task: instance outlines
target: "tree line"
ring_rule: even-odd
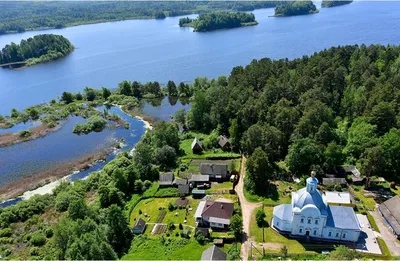
[[[201,32],[221,29],[238,27],[251,24],[257,24],[254,14],[251,14],[243,12],[212,12],[214,13],[201,14],[197,19],[183,18],[179,19],[179,26],[189,26],[193,27],[195,32]]]
[[[134,19],[153,18],[162,19],[168,16],[175,16],[196,13],[203,13],[220,10],[231,11],[251,11],[255,9],[262,8],[274,7],[281,2],[269,1],[253,1],[239,2],[235,1],[231,2],[217,1],[185,1],[187,2],[160,1],[140,2],[142,1],[100,2],[81,2],[77,1],[55,2],[17,2],[8,1],[0,3],[0,35],[5,33],[22,32],[26,30],[34,30],[46,28],[61,28],[80,24],[130,19]]]
[[[284,4],[280,5],[275,8],[275,16],[291,16],[302,15],[311,14],[317,12],[317,8],[316,7],[312,1],[292,1]]]
[[[2,48],[0,55],[0,64],[3,64],[16,62],[27,61],[31,60],[32,63],[36,63],[50,60],[58,58],[66,55],[72,51],[74,47],[69,40],[64,37],[60,35],[46,34],[38,35],[33,37],[26,40],[21,40],[20,44],[11,43]]]
[[[324,8],[326,8],[338,6],[349,4],[353,2],[352,0],[348,1],[343,1],[327,0],[323,0],[321,6]]]
[[[248,155],[248,165],[249,177],[246,182],[248,190],[255,192],[266,190],[263,186],[279,172],[276,162],[283,161],[290,172],[299,176],[308,175],[311,170],[315,170],[319,174],[335,171],[335,166],[343,164],[357,165],[365,176],[380,175],[396,181],[400,176],[400,115],[399,111],[400,83],[400,47],[375,45],[367,46],[356,46],[333,47],[312,55],[293,60],[283,59],[274,61],[269,59],[254,60],[245,67],[240,66],[233,68],[229,78],[221,77],[215,80],[203,82],[197,85],[191,108],[188,112],[186,118],[189,129],[207,132],[217,129],[223,134],[228,135],[234,148]]]

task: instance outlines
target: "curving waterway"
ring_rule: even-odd
[[[167,18],[163,20],[135,20],[87,25],[55,30],[38,31],[19,34],[0,36],[0,46],[39,34],[46,33],[61,34],[70,40],[76,47],[75,51],[63,59],[47,64],[43,64],[21,70],[11,71],[7,69],[0,70],[0,114],[9,114],[12,107],[22,109],[31,105],[47,102],[65,91],[81,91],[86,85],[97,88],[104,86],[111,88],[116,86],[121,80],[156,81],[164,83],[171,79],[175,81],[190,81],[199,76],[215,77],[223,74],[228,75],[234,66],[247,64],[253,59],[268,57],[275,59],[300,57],[333,46],[349,44],[400,44],[400,2],[360,2],[356,1],[351,4],[333,8],[322,8],[318,14],[312,15],[280,18],[268,17],[274,13],[273,9],[256,10],[254,13],[259,24],[255,26],[203,33],[193,33],[191,28],[182,28],[178,26],[179,17]]]

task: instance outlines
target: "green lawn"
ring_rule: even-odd
[[[270,193],[272,194],[268,196],[260,196],[249,193],[244,187],[244,194],[247,200],[251,202],[264,202],[265,205],[271,205],[273,206],[281,204],[287,204],[291,203],[291,191],[295,191],[295,184],[289,182],[283,181],[277,181],[273,182],[276,186],[276,188],[275,193]]]
[[[220,149],[215,149],[204,151],[200,154],[193,154],[191,149],[191,145],[193,141],[193,139],[187,139],[182,141],[180,145],[180,149],[184,151],[184,156],[181,157],[181,159],[205,159],[209,157],[214,158],[222,157],[235,158],[240,158],[240,154],[235,153],[231,152],[225,152]],[[208,135],[207,134],[197,133],[192,132],[192,135],[200,140],[200,144]]]
[[[186,214],[186,209],[178,209],[171,211],[168,210],[168,203],[174,204],[177,199],[176,197],[174,198],[156,198],[144,199],[139,202],[135,207],[132,212],[130,216],[130,224],[132,227],[135,222],[135,219],[142,218],[149,223],[155,223],[157,220],[160,212],[159,208],[162,207],[166,209],[166,214],[162,222],[162,223],[166,223],[170,221],[174,222],[174,224],[180,224],[184,225],[185,215],[187,219],[186,225],[195,226],[194,214],[198,205],[200,200],[189,197],[190,202],[189,204],[192,209],[193,210],[189,211],[187,217]],[[143,215],[145,214],[150,215],[150,220]],[[139,210],[141,210],[142,214],[139,214]],[[178,213],[177,217],[174,213]]]
[[[215,160],[197,159],[192,159],[186,158],[181,160],[181,165],[184,164],[188,165],[186,170],[180,171],[180,178],[186,178],[191,174],[200,174],[200,164],[203,163],[225,164],[227,164],[229,169],[231,168],[232,161],[234,161],[235,169],[240,169],[240,164],[241,160],[239,159],[220,160],[216,159]]]
[[[281,235],[269,227],[264,229],[264,239],[265,243],[278,243],[287,246],[289,254],[313,254],[316,252],[310,251],[306,251],[302,245],[297,240],[291,239],[286,238],[285,236]],[[257,226],[255,218],[255,214],[257,210],[256,209],[252,215],[250,226],[250,235],[252,239],[259,243],[262,243],[262,229]],[[267,216],[266,218],[269,226],[271,221],[273,212],[273,207],[264,207],[264,210]],[[279,252],[279,249],[265,249],[266,252]]]
[[[124,260],[200,260],[203,251],[212,246],[212,243],[201,245],[194,239],[189,240],[176,237],[174,232],[170,237],[164,237],[164,241],[160,238],[138,237],[133,240],[130,252],[121,258]],[[237,248],[231,244],[225,244],[222,248],[223,252],[228,252],[233,247]],[[240,245],[238,244],[238,248],[240,252]]]
[[[375,209],[376,202],[375,202],[374,198],[368,198],[364,196],[364,186],[352,186],[354,187],[350,188],[351,190],[354,194],[359,200],[358,209],[361,206],[365,208],[367,208],[367,210],[371,210],[371,211]]]
[[[229,181],[221,183],[213,182],[211,186],[211,188],[206,192],[212,192],[225,191],[229,190],[233,188],[233,183]]]
[[[367,212],[367,217],[369,222],[372,227],[376,232],[380,233],[380,231],[376,223],[376,222],[371,214]]]

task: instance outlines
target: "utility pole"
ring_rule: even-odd
[[[262,237],[263,243],[265,243],[264,236],[264,221],[262,224]],[[264,209],[264,201],[262,204],[262,209],[265,214]]]

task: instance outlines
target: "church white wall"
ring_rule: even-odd
[[[360,235],[360,231],[351,230],[341,229],[336,228],[326,227],[323,234],[323,238],[334,240],[338,240],[355,242],[359,240],[358,239]]]
[[[306,235],[308,230],[311,237],[323,237],[323,228],[326,222],[326,216],[321,215],[320,211],[314,206],[309,205],[303,208],[302,211],[294,214],[292,225],[292,235]]]
[[[274,227],[280,229],[278,230],[290,232],[291,230],[291,222],[287,221],[284,221],[275,216],[274,215],[272,222],[272,223]]]

